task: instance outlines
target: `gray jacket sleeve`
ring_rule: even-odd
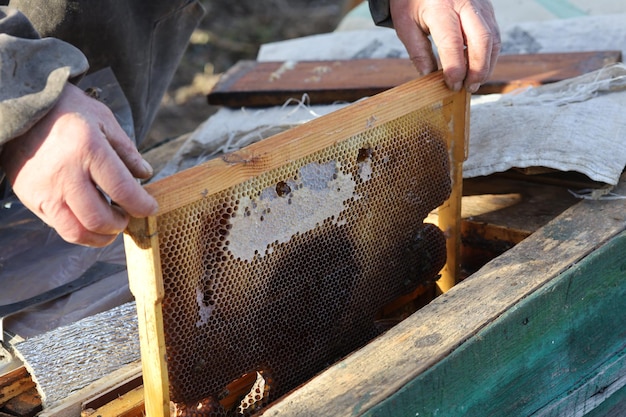
[[[54,106],[68,80],[85,72],[88,67],[87,59],[78,49],[63,41],[52,38],[41,39],[28,20],[18,11],[9,7],[0,6],[0,146],[8,141],[26,132]]]
[[[372,16],[374,23],[379,26],[389,27],[393,27],[390,11],[389,0],[369,0],[369,4],[370,12]]]

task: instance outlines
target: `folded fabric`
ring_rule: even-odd
[[[616,185],[626,163],[626,65],[617,64],[582,76],[556,83],[529,89],[523,92],[503,95],[494,101],[473,102],[471,111],[469,156],[464,165],[464,177],[474,177],[504,171],[511,168],[544,167],[565,171],[581,172],[594,180]]]

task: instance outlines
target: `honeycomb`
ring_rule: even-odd
[[[452,103],[444,101],[410,112],[274,168],[157,216],[159,265],[163,286],[161,305],[169,395],[177,416],[250,416],[381,333],[376,321],[378,311],[396,298],[435,281],[446,262],[446,236],[439,228],[423,221],[429,213],[447,200],[451,192],[450,112],[441,111]],[[247,384],[236,402],[226,401],[245,378]]]

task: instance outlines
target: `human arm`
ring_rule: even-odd
[[[3,146],[0,163],[15,193],[25,205],[69,242],[101,247],[112,241],[126,226],[128,215],[143,216],[151,214],[156,210],[156,203],[137,182],[133,177],[144,178],[151,176],[151,171],[106,106],[85,94],[68,81],[86,71],[87,63],[80,51],[66,43],[55,39],[39,39],[24,17],[9,8],[0,7],[0,73],[3,78],[0,95],[0,142]],[[110,205],[99,190],[107,194],[115,203]]]
[[[457,91],[464,87],[470,92],[474,92],[487,80],[494,68],[501,47],[499,30],[490,0],[370,0],[370,9],[375,22],[379,25],[394,27],[419,73],[426,74],[436,70],[438,66],[429,36],[436,47],[446,83],[452,89]]]
[[[0,155],[0,162],[15,193],[25,206],[55,230],[67,241],[92,246],[103,246],[113,241],[117,235],[125,229],[128,221],[128,214],[140,217],[154,214],[157,208],[156,202],[138,183],[134,178],[147,178],[152,174],[150,166],[146,165],[130,140],[119,126],[106,106],[90,97],[77,87],[68,84],[54,107],[25,134],[8,142]],[[110,204],[103,194],[104,193],[116,204]]]

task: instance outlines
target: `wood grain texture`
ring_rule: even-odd
[[[289,99],[301,100],[305,93],[312,104],[325,104],[341,101],[351,102],[373,95],[415,79],[418,75],[409,59],[370,59],[326,61],[272,62],[241,61],[224,74],[207,97],[210,104],[234,107],[282,105]],[[501,55],[492,75],[476,94],[501,93],[524,87],[540,85],[574,77],[620,61],[622,54],[618,51],[594,51],[590,52]]]
[[[463,163],[467,157],[469,134],[470,95],[466,94],[465,100],[456,100],[452,109],[453,133],[450,137],[452,142],[448,144],[448,148],[452,154],[450,170],[450,177],[452,181],[452,189],[456,190],[445,203],[436,210],[438,219],[437,226],[444,231],[447,242],[447,261],[440,278],[436,283],[437,288],[440,293],[446,292],[458,282],[461,274],[461,224],[463,169]]]
[[[511,345],[498,347],[498,343],[507,342],[513,334],[503,326],[501,335],[491,324],[506,314],[511,318],[524,305],[522,301],[553,281],[561,283],[560,276],[626,228],[626,200],[611,201],[584,201],[572,207],[509,251],[489,263],[479,271],[368,345],[327,370],[265,412],[263,416],[403,415],[384,413],[405,399],[393,399],[405,390],[413,400],[445,407],[456,407],[464,404],[444,401],[463,382],[464,395],[477,395],[486,373],[456,375],[455,367],[447,367],[446,363],[460,357],[477,371],[519,351],[506,349]],[[540,331],[541,307],[533,303],[523,317],[512,319],[518,332]],[[570,286],[560,297],[571,292],[579,297],[588,297],[588,303],[577,304],[578,308],[594,306],[609,289],[599,282],[591,285],[589,297],[584,288]],[[516,373],[508,374],[506,367],[497,379],[490,382],[503,385],[498,401],[506,394],[521,401],[529,401],[525,396],[516,394]],[[610,346],[604,352],[604,339],[613,336],[596,333],[598,345],[588,344],[589,351],[596,355],[615,354],[615,348]],[[543,340],[545,350],[564,342],[563,336],[551,333]],[[625,287],[615,277],[607,285],[621,293]],[[429,376],[440,376],[431,384],[416,382],[416,386],[411,387],[412,382]],[[492,341],[483,342],[486,329],[499,336]],[[584,337],[573,325],[568,338]],[[623,258],[612,266],[622,272],[626,264]],[[620,301],[610,297],[614,306],[611,310],[615,313]],[[621,248],[625,240],[622,236],[614,248]],[[540,388],[547,381],[537,378],[536,385]],[[438,415],[464,415],[443,412]],[[574,303],[575,298],[566,298],[567,302]],[[471,351],[471,345],[483,350]],[[594,326],[581,324],[587,330]],[[542,359],[538,356],[530,358],[537,361]],[[564,374],[570,370],[558,368]],[[579,345],[571,349],[585,349]],[[561,350],[567,357],[569,350]],[[531,376],[535,369],[528,369]],[[537,377],[546,378],[550,375],[541,375]],[[551,318],[544,315],[542,321]],[[459,356],[467,352],[470,356]]]
[[[26,368],[22,366],[1,376],[0,377],[0,406],[2,406],[13,398],[27,391],[35,386],[35,384],[32,380]]]
[[[156,220],[155,216],[143,219],[131,219],[128,228],[132,235],[126,232],[124,236],[130,289],[135,297],[138,315],[138,327],[140,343],[145,396],[145,408],[146,414],[152,417],[163,416],[169,416],[169,386],[167,372],[165,341],[161,303],[164,291],[163,287]]]
[[[118,397],[96,409],[86,409],[81,415],[81,417],[95,416],[102,417],[141,417],[145,415],[144,400],[144,386],[139,386]]]
[[[358,102],[327,115],[283,132],[234,152],[222,156],[168,178],[146,185],[146,190],[155,197],[159,205],[158,216],[202,198],[204,195],[216,193],[251,178],[328,147],[340,141],[391,121],[402,115],[429,105],[455,99],[465,103],[466,93],[453,93],[445,86],[441,72],[437,72],[394,88],[369,99]]]

